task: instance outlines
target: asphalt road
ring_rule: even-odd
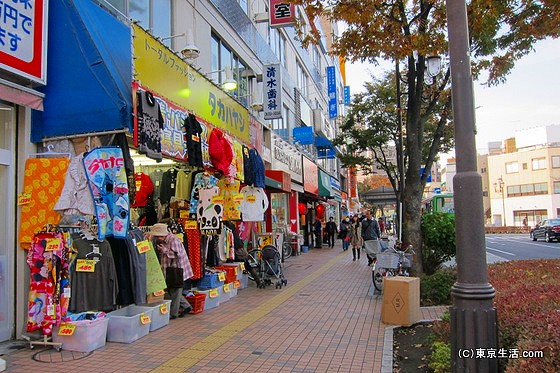
[[[486,242],[487,260],[489,264],[498,261],[505,261],[529,259],[554,258],[560,258],[560,242],[554,242],[548,243],[544,241],[532,241],[528,234],[488,234],[486,237]]]

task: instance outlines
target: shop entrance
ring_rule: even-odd
[[[14,255],[14,228],[15,214],[14,210],[15,186],[14,157],[13,153],[15,141],[15,118],[16,112],[15,107],[11,106],[0,101],[0,190],[5,191],[6,198],[0,198],[0,238],[0,290],[0,338],[0,342],[11,339],[14,327],[13,313],[14,297],[13,277]]]

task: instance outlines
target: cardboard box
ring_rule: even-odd
[[[382,322],[386,324],[409,326],[419,321],[421,317],[420,308],[420,279],[417,277],[410,277],[397,276],[393,277],[385,277],[383,285]]]

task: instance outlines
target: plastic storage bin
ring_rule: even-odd
[[[111,342],[130,343],[145,336],[149,333],[151,323],[146,320],[141,318],[142,314],[152,319],[152,308],[143,306],[131,305],[106,314],[109,319],[107,334],[107,341]]]
[[[225,272],[226,274],[226,278],[225,283],[230,283],[236,280],[237,278],[238,269],[237,266],[227,266],[223,265],[221,266],[216,266],[215,268]]]
[[[208,273],[203,276],[203,277],[199,282],[197,286],[197,288],[202,289],[209,289],[216,288],[222,286],[224,282],[219,280],[218,275],[217,273]]]
[[[151,308],[152,310],[152,315],[151,319],[150,328],[149,327],[150,332],[156,330],[169,324],[170,318],[170,314],[171,300],[164,300],[159,302],[139,305],[139,306]]]
[[[193,289],[193,291],[196,295],[198,293],[202,294],[206,294],[206,296],[204,306],[205,309],[211,309],[219,306],[220,304],[220,294],[218,288],[213,288],[215,289]]]
[[[94,320],[83,320],[68,322],[65,324],[71,324],[76,327],[71,335],[59,335],[60,326],[56,326],[53,330],[52,337],[54,343],[62,343],[62,350],[81,352],[87,353],[102,347],[105,346],[109,320],[108,317],[102,317]],[[64,331],[63,323],[61,325]]]
[[[193,314],[197,314],[203,312],[205,303],[206,294],[199,293],[192,296],[189,296],[185,297],[190,304],[192,308],[192,309],[189,313]]]

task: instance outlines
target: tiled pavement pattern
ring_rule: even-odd
[[[88,355],[66,351],[59,352],[39,346],[31,351],[28,347],[1,357],[7,361],[7,372],[204,372],[371,372],[390,371],[392,343],[391,334],[386,338],[385,325],[380,321],[382,297],[373,293],[370,270],[364,256],[358,261],[352,261],[351,251],[343,252],[339,243],[333,248],[314,249],[295,257],[288,258],[284,264],[284,272],[289,284],[281,289],[275,289],[274,285],[259,290],[251,281],[246,289],[239,289],[236,297],[202,313],[172,320],[170,324],[130,344],[110,343]],[[422,308],[422,319],[437,319],[443,314],[444,307]],[[385,359],[383,363],[384,342],[391,345],[386,347]]]

